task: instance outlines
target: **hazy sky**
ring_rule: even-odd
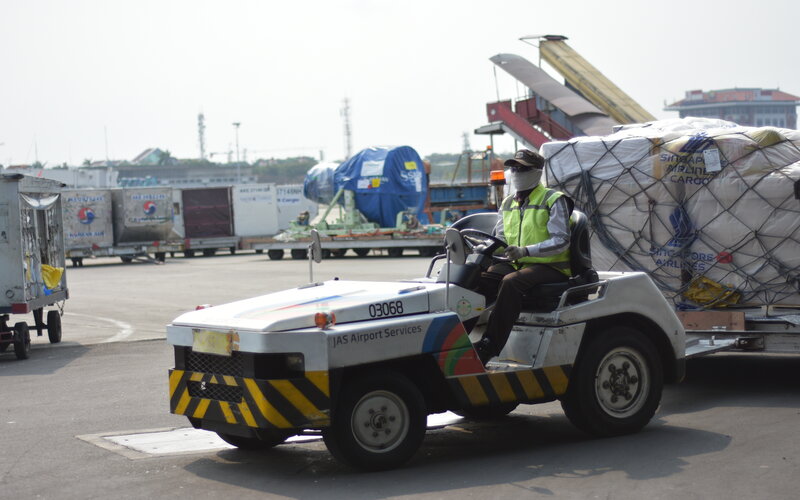
[[[496,80],[489,57],[504,51],[538,61],[537,49],[518,40],[530,34],[564,34],[570,45],[655,116],[668,119],[677,113],[661,111],[665,103],[682,99],[685,90],[739,87],[775,87],[800,96],[800,38],[797,33],[800,1],[778,0],[567,1],[377,0],[236,1],[0,0],[0,165],[43,162],[48,166],[107,157],[128,160],[150,146],[169,150],[178,158],[199,157],[197,114],[202,111],[206,119],[206,150],[221,153],[235,147],[234,122],[240,122],[240,150],[248,149],[247,159],[324,153],[328,161],[343,157],[345,146],[340,110],[344,97],[350,98],[353,151],[372,145],[410,145],[423,154],[461,151],[463,132],[469,131],[472,148],[483,148],[489,138],[471,135],[474,129],[486,123],[485,103],[522,92],[499,68]],[[514,143],[508,138],[495,142],[498,151],[510,150]]]

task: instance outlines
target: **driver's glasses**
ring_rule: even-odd
[[[533,170],[533,167],[520,166],[516,165],[514,165],[507,167],[507,171],[512,173],[525,172]]]

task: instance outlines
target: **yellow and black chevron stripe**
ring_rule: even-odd
[[[297,428],[330,425],[330,395],[328,371],[306,372],[304,378],[272,380],[262,380],[173,369],[169,371],[170,408],[173,413],[195,418],[242,425],[255,428]]]
[[[545,368],[508,371],[499,371],[453,377],[448,380],[457,400],[464,406],[479,406],[510,402],[532,402],[554,398],[565,393],[567,388],[572,365],[560,365]]]

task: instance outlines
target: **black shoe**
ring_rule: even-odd
[[[472,345],[475,350],[481,363],[485,366],[490,359],[494,356],[492,353],[491,343],[488,338],[484,338]]]

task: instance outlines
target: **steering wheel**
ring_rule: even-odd
[[[495,259],[504,260],[506,259],[504,257],[494,256],[495,251],[508,246],[506,242],[492,235],[482,231],[470,228],[466,228],[459,231],[470,253],[474,253],[476,248],[481,245],[486,245],[488,241],[490,244],[480,251],[482,254],[494,257]]]

